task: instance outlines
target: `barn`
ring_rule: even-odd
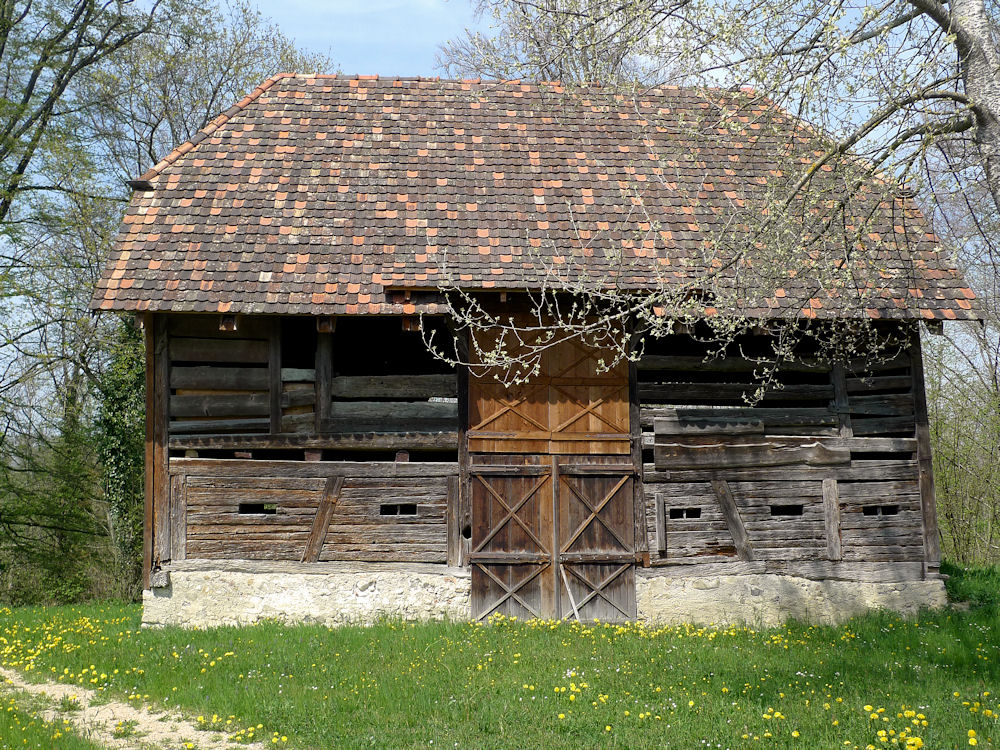
[[[139,178],[113,254],[94,294],[93,309],[134,314],[145,330],[147,382],[144,623],[201,626],[274,618],[333,623],[370,621],[382,617],[484,619],[496,614],[525,618],[776,623],[791,617],[829,623],[874,606],[907,611],[944,604],[919,328],[974,317],[972,294],[924,225],[911,195],[899,190],[884,234],[898,249],[882,272],[890,292],[863,313],[903,344],[889,357],[829,364],[805,354],[782,372],[782,385],[750,404],[758,353],[769,351],[767,325],[746,331],[718,357],[692,325],[679,325],[647,345],[638,360],[602,368],[602,352],[570,340],[544,353],[536,377],[513,387],[430,355],[420,329],[449,333],[443,283],[515,310],[534,283],[532,247],[555,253],[584,239],[595,274],[612,273],[610,245],[642,257],[627,224],[637,220],[622,192],[641,182],[647,213],[655,213],[669,263],[695,248],[732,187],[765,179],[773,166],[752,157],[739,128],[699,143],[648,123],[650,111],[680,120],[706,106],[703,93],[682,89],[656,90],[628,100],[598,87],[570,92],[556,84],[280,75],[263,84]],[[762,321],[786,313],[780,289],[756,314]],[[825,308],[818,298],[796,314],[807,323]],[[457,336],[458,358],[468,361],[468,342]]]

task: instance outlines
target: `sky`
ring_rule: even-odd
[[[443,75],[434,65],[438,45],[475,25],[472,0],[256,0],[260,11],[275,21],[284,33],[296,40],[300,47],[329,55],[345,74],[415,76]]]

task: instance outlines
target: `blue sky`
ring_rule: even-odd
[[[274,20],[283,31],[307,49],[328,54],[346,74],[412,75],[430,76],[442,74],[434,67],[438,44],[474,25],[472,2],[468,0],[256,0],[260,11]]]

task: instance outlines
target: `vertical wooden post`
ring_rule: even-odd
[[[469,422],[469,371],[467,365],[461,364],[469,361],[469,346],[468,333],[455,335],[456,355],[459,362],[456,374],[457,380],[458,434],[459,487],[458,508],[459,512],[455,520],[461,540],[461,554],[458,564],[464,567],[468,564],[468,556],[472,544],[462,536],[462,532],[467,526],[471,529],[471,478],[469,472],[469,455],[467,433]]]
[[[660,493],[656,493],[655,498],[655,512],[657,551],[662,556],[666,556],[667,544],[666,515],[664,500]]]
[[[181,475],[175,475],[171,478],[170,509],[170,522],[171,530],[170,534],[171,548],[170,558],[174,561],[186,559],[186,498],[185,477]]]
[[[152,564],[152,540],[153,506],[155,475],[154,451],[155,413],[154,399],[155,383],[155,343],[154,316],[147,312],[143,317],[145,350],[145,411],[144,512],[142,572],[144,589],[149,589],[150,575]]]
[[[282,357],[281,352],[281,319],[275,316],[271,322],[269,334],[268,361],[268,374],[270,409],[270,434],[282,433],[282,389],[281,366]]]
[[[568,588],[569,584],[562,572],[560,557],[561,553],[560,544],[560,483],[559,456],[551,455],[551,464],[552,524],[551,522],[552,536],[551,542],[552,546],[551,560],[554,589],[554,605],[555,619],[562,620],[562,597],[563,585],[565,585],[568,597],[572,597]]]
[[[153,366],[153,465],[152,566],[169,560],[171,551],[170,534],[170,482],[168,472],[168,451],[167,440],[170,392],[169,379],[169,353],[166,315],[160,314],[153,318],[154,337]]]
[[[637,381],[637,364],[630,361],[628,369],[628,388],[631,458],[635,472],[633,486],[634,539],[633,544],[635,553],[644,553],[643,560],[648,565],[649,546],[646,519],[646,508],[643,475],[642,436]]]
[[[830,372],[835,396],[835,407],[838,416],[840,437],[845,438],[853,437],[853,429],[850,416],[849,395],[847,389],[845,368],[840,364],[835,364]]]
[[[446,562],[448,566],[456,567],[461,564],[461,537],[460,486],[460,478],[457,474],[447,478],[446,532],[447,536],[447,545]]]
[[[317,348],[315,362],[315,391],[316,395],[315,414],[315,430],[317,434],[326,432],[332,410],[333,347],[333,333],[329,331],[320,331],[317,335]]]
[[[833,478],[827,478],[823,480],[822,487],[823,494],[828,558],[832,561],[842,561],[841,520],[839,502],[839,490],[837,480]]]
[[[925,575],[929,570],[935,572],[940,565],[941,557],[940,539],[936,511],[935,490],[932,465],[931,444],[922,359],[919,334],[919,329],[914,324],[910,342],[910,357],[915,417],[915,434],[917,446],[918,477],[921,502],[924,551],[924,563]]]

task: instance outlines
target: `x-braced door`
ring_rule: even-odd
[[[635,618],[634,466],[592,456],[551,457],[546,464],[514,463],[519,458],[510,455],[508,464],[483,464],[470,467],[473,530],[471,556],[473,614],[480,620],[496,613],[523,618],[578,618],[582,620],[626,620]]]

